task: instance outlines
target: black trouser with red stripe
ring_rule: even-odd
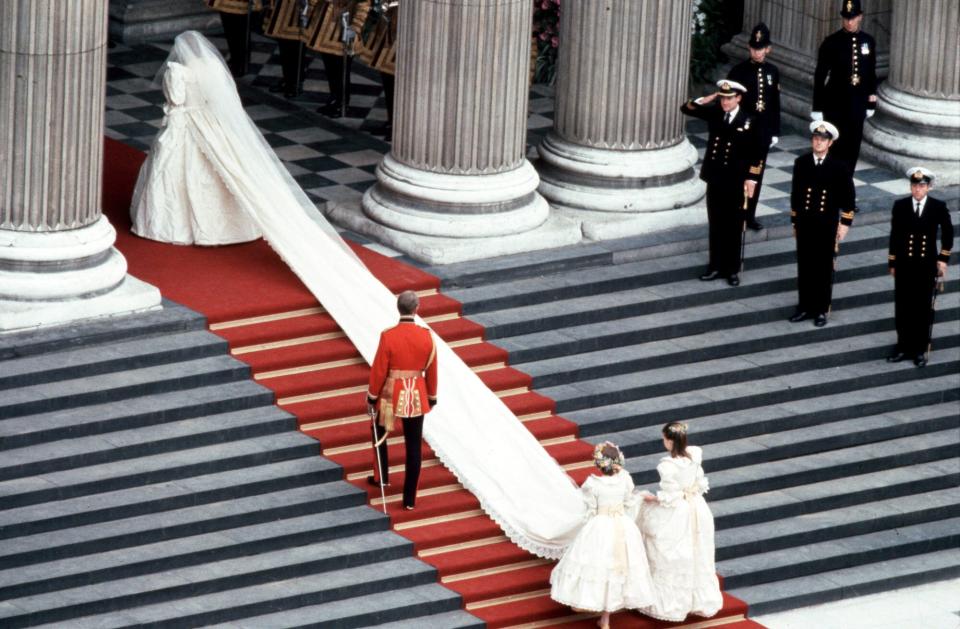
[[[403,506],[408,507],[415,506],[417,492],[422,462],[422,454],[421,449],[424,415],[399,419],[402,423],[405,448],[406,452],[405,467],[405,478],[403,492]],[[389,463],[386,439],[379,447],[379,455],[380,463],[379,478],[385,483],[389,483]],[[384,428],[376,423],[374,431],[374,440],[378,441],[383,437]],[[374,453],[374,467],[376,467],[376,453]]]

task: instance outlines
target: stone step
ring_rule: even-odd
[[[960,370],[960,361],[949,360],[945,352],[934,352],[929,365],[921,370],[910,364],[891,365],[878,358],[825,371],[816,369],[784,376],[727,385],[719,384],[707,389],[692,390],[616,403],[615,397],[625,395],[612,393],[602,397],[595,393],[584,393],[576,404],[580,406],[592,399],[594,407],[573,411],[565,411],[558,402],[558,412],[579,425],[581,438],[640,426],[661,425],[669,421],[685,421],[708,415],[740,412],[768,406],[788,404],[847,393],[852,399],[861,390],[948,376],[955,378]]]
[[[174,509],[63,529],[55,537],[43,532],[0,541],[0,566],[10,568],[59,559],[79,557],[124,548],[130,548],[207,533],[228,531],[240,527],[315,514],[366,504],[366,492],[346,482],[331,482],[318,485],[276,491],[269,493]],[[349,523],[344,523],[341,531],[350,531]]]
[[[120,342],[128,339],[157,337],[189,331],[206,329],[206,320],[204,316],[169,300],[163,299],[162,309],[143,313],[115,316],[21,332],[0,336],[0,361],[15,359],[103,344]]]
[[[0,361],[0,390],[23,386],[36,385],[75,378],[80,373],[84,377],[175,362],[183,362],[199,358],[226,354],[226,342],[218,336],[205,331],[190,331],[183,333],[97,345],[21,358],[16,361]]]
[[[464,611],[455,611],[408,619],[395,621],[376,625],[380,629],[420,629],[425,626],[435,629],[460,629],[481,628],[487,626],[484,622]]]
[[[68,619],[70,628],[142,625],[161,626],[204,626],[225,623],[235,627],[239,621],[250,623],[244,626],[283,626],[282,622],[261,621],[258,616],[273,616],[288,611],[303,624],[323,626],[329,622],[344,626],[361,626],[422,615],[454,610],[460,606],[458,596],[435,583],[435,573],[429,566],[413,559],[399,559],[378,563],[374,569],[367,566],[345,568],[336,572],[313,574],[215,593],[197,592],[195,596],[174,601],[134,607],[125,607],[79,618],[54,619],[40,626],[54,626]],[[33,625],[56,614],[56,610],[42,610],[32,614],[24,609],[21,615],[5,618],[5,626],[16,627]]]
[[[0,511],[0,540],[153,513],[247,497],[277,491],[343,480],[343,469],[326,458],[310,456],[246,467],[240,476],[236,470],[204,475],[147,485],[140,485],[125,489],[63,499]]]
[[[319,455],[319,447],[316,441],[295,431],[185,449],[148,456],[144,455],[132,461],[121,460],[78,468],[15,478],[0,482],[0,510],[45,502],[50,500],[81,496],[231,470],[240,470],[246,467],[289,459]]]
[[[380,531],[288,548],[259,552],[243,557],[211,561],[200,565],[161,570],[145,575],[114,579],[108,582],[85,585],[69,589],[8,599],[5,603],[28,613],[32,624],[68,620],[77,617],[163,603],[179,607],[181,599],[195,598],[199,592],[209,596],[241,589],[250,589],[279,581],[324,576],[335,583],[338,573],[352,569],[371,578],[370,569],[360,568],[378,562],[377,571],[384,565],[410,556],[412,543],[391,531]],[[372,583],[361,580],[356,582],[343,581],[325,588],[330,599],[345,598],[370,593]],[[408,577],[415,582],[420,573],[433,571],[430,567],[408,560],[404,570],[398,572],[394,579],[403,583]],[[2,621],[17,624],[17,614]]]
[[[6,450],[0,465],[0,481],[126,460],[135,459],[199,447],[296,431],[297,425],[293,416],[271,405],[220,414],[202,416],[155,426],[147,430],[140,428],[112,432],[108,434],[74,438]]]
[[[26,415],[0,421],[0,451],[65,439],[73,439],[119,431],[161,426],[165,423],[181,421],[203,416],[272,405],[274,396],[271,391],[248,380],[238,381],[155,394],[92,405]]]
[[[64,409],[128,399],[147,395],[235,381],[249,378],[249,369],[247,365],[228,356],[214,356],[185,362],[172,363],[86,377],[78,375],[71,379],[37,385],[25,386],[6,391],[0,404],[0,419],[60,410]]]
[[[960,577],[960,549],[955,548],[884,560],[851,567],[842,567],[826,573],[791,578],[747,587],[733,588],[730,593],[735,596],[749,601],[752,616],[823,603],[926,583]]]
[[[16,598],[186,567],[203,565],[209,562],[246,557],[258,553],[291,548],[386,530],[390,521],[380,512],[363,505],[324,512],[322,517],[313,514],[205,533],[125,548],[113,549],[86,556],[80,561],[73,557],[51,560],[0,571],[0,599]]]
[[[800,517],[718,530],[716,535],[717,561],[723,561],[818,543],[833,539],[847,540],[878,531],[896,529],[960,517],[960,504],[955,487],[874,501],[868,504],[808,513]]]

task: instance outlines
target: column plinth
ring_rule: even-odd
[[[877,113],[865,123],[862,153],[867,159],[899,171],[918,165],[927,167],[936,173],[936,185],[960,185],[960,162],[956,159],[960,152],[960,55],[956,40],[956,26],[960,19],[960,5],[948,0],[932,0],[926,3],[894,3],[893,10],[889,78],[878,90]]]
[[[564,5],[561,15],[561,41],[559,53],[554,127],[539,146],[540,191],[561,214],[583,222],[583,233],[589,238],[623,237],[663,229],[686,223],[703,221],[702,211],[683,211],[703,198],[704,188],[696,173],[697,151],[685,138],[683,118],[678,108],[685,98],[686,74],[690,51],[690,3],[664,0],[611,0],[607,2],[583,2]]]
[[[392,150],[377,167],[377,183],[365,193],[360,209],[336,205],[327,212],[336,221],[428,263],[448,263],[570,244],[581,240],[577,222],[550,216],[548,204],[537,191],[540,177],[525,158],[529,60],[533,10],[529,0],[420,0],[399,4],[396,90]]]
[[[106,3],[97,0],[51,3],[29,0],[13,0],[0,4],[0,142],[0,178],[5,182],[0,194],[0,333],[157,307],[161,299],[158,290],[126,275],[126,259],[112,246],[117,233],[100,211],[106,54]]]

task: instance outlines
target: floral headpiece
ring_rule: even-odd
[[[667,427],[667,432],[673,435],[683,435],[687,434],[688,430],[688,426],[686,423],[678,422],[671,422]]]
[[[614,466],[618,466],[622,468],[625,464],[625,460],[623,455],[618,446],[608,441],[595,445],[593,456],[594,464],[602,471],[606,473],[610,473],[614,470]],[[608,446],[613,448],[616,452],[616,457],[614,458],[605,455],[603,451]]]

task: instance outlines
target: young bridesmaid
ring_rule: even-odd
[[[593,461],[602,474],[589,476],[581,487],[583,498],[587,505],[588,519],[551,574],[551,598],[580,611],[602,612],[597,625],[608,629],[610,612],[627,608],[634,609],[651,605],[654,600],[643,540],[635,521],[638,503],[631,477],[623,468],[624,458],[618,447],[608,441],[595,446]]]
[[[671,421],[662,428],[663,446],[670,454],[662,458],[657,467],[660,478],[660,488],[656,495],[643,491],[643,504],[639,516],[655,594],[655,603],[639,611],[645,614],[666,621],[681,621],[689,614],[711,617],[719,611],[723,603],[714,562],[715,543],[713,517],[703,497],[709,488],[702,466],[702,449],[687,445],[687,425]]]

